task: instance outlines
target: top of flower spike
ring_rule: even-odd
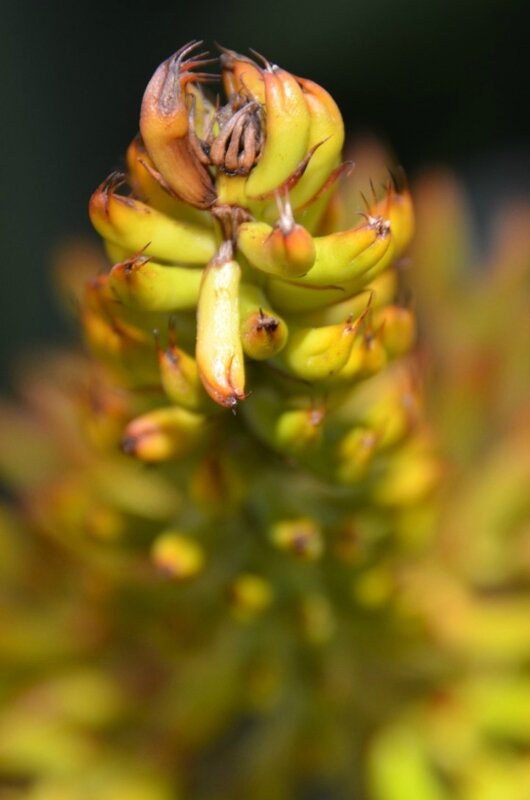
[[[344,139],[342,120],[338,108],[327,92],[312,82],[298,78],[264,59],[262,64],[223,47],[220,59],[222,81],[227,95],[227,103],[214,105],[203,93],[201,84],[217,77],[200,69],[217,60],[206,58],[208,52],[198,52],[202,42],[190,42],[158,67],[148,85],[143,98],[140,125],[143,141],[154,166],[153,174],[162,186],[182,200],[198,208],[211,208],[214,204],[246,206],[284,189],[297,190],[295,208],[308,202],[320,191],[337,165]]]
[[[127,312],[196,312],[195,362],[189,364],[207,394],[219,405],[232,409],[247,396],[245,361],[270,361],[270,366],[309,383],[349,380],[359,371],[354,345],[358,325],[350,325],[351,309],[341,305],[369,287],[372,281],[401,255],[412,234],[413,216],[409,194],[390,184],[383,199],[373,190],[361,223],[341,232],[334,230],[333,214],[327,215],[335,180],[343,168],[340,163],[344,132],[340,111],[328,93],[310,80],[299,78],[261,58],[259,62],[224,48],[219,60],[227,102],[214,105],[203,92],[202,84],[215,76],[201,70],[212,61],[196,42],[185,46],[159,66],[147,86],[141,107],[140,132],[127,151],[126,193],[116,191],[125,177],[114,175],[95,191],[90,202],[91,221],[106,241],[109,254],[115,263],[94,318],[86,317],[91,337],[99,342],[104,328],[116,351],[126,350],[125,361],[135,360],[129,351],[145,340],[145,331],[133,332],[128,321],[122,328],[131,341],[116,341],[116,317]],[[336,316],[320,321],[298,317],[337,304]]]

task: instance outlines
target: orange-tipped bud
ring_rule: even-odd
[[[200,43],[194,42],[182,48],[158,67],[147,87],[143,98],[140,121],[140,129],[147,151],[167,186],[181,199],[198,208],[209,208],[217,198],[211,176],[205,165],[200,160],[191,143],[189,117],[190,111],[186,102],[186,85],[192,80],[200,80],[204,77],[201,73],[194,75],[192,69],[206,63],[201,54],[187,58]]]
[[[287,328],[283,320],[276,315],[272,315],[259,308],[241,321],[241,338],[244,351],[247,356],[255,360],[263,360],[271,358],[282,350],[287,340]]]
[[[92,224],[104,239],[119,246],[127,253],[141,253],[154,259],[171,263],[180,262],[186,264],[202,264],[215,253],[215,242],[213,231],[201,225],[175,219],[132,197],[118,194],[117,189],[122,185],[124,178],[118,173],[113,173],[94,191],[89,204],[89,212]]]
[[[206,417],[175,406],[155,410],[147,413],[135,419],[127,426],[122,442],[122,448],[125,453],[146,462],[159,462],[179,457],[187,453],[204,437]]]
[[[267,273],[288,279],[304,276],[312,267],[315,261],[315,245],[312,236],[302,225],[296,224],[288,198],[282,201],[278,198],[280,217],[277,223],[273,228],[262,222],[248,222],[241,225],[238,231],[238,246],[252,266]]]
[[[350,356],[356,340],[359,320],[353,321],[349,319],[342,323],[316,328],[310,327],[297,329],[291,332],[289,340],[285,348],[280,355],[281,362],[294,375],[304,380],[317,381],[332,379],[341,373]]]
[[[157,354],[160,371],[162,386],[169,400],[191,410],[198,410],[208,399],[199,376],[199,371],[195,359],[177,346],[175,339],[175,328],[173,322],[170,327],[168,346],[165,350],[160,346],[157,339]]]
[[[296,277],[307,274],[315,262],[315,245],[312,237],[303,226],[291,221],[284,224],[282,220],[275,226],[270,238],[270,247],[272,255],[275,261],[282,262],[289,266],[289,274],[285,274],[285,277]]]
[[[264,360],[272,357],[282,350],[287,341],[288,335],[287,325],[281,317],[269,309],[267,299],[263,293],[256,285],[244,282],[240,286],[239,296],[240,314],[240,328],[242,344],[246,355],[255,360]]]
[[[380,217],[369,217],[368,221],[363,225],[343,231],[315,238],[316,260],[313,269],[302,283],[311,286],[324,286],[333,283],[343,284],[363,276],[372,269],[386,256],[392,241],[388,221]]]
[[[265,140],[259,161],[250,174],[246,184],[246,193],[249,198],[260,198],[271,194],[284,185],[306,156],[309,136],[310,117],[301,87],[295,77],[286,71],[274,65],[269,65],[262,72],[265,90]]]
[[[309,140],[307,145],[310,158],[301,178],[292,189],[291,200],[295,210],[316,199],[334,170],[338,165],[344,141],[344,127],[340,111],[333,99],[326,90],[310,80],[298,78],[299,83],[303,89],[304,97],[310,116]]]
[[[202,271],[198,269],[157,264],[148,257],[138,253],[113,266],[108,280],[114,293],[123,304],[131,308],[146,311],[158,311],[162,312],[191,309],[195,308],[198,300]]]

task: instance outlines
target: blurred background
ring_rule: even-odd
[[[54,248],[68,236],[91,233],[85,206],[92,191],[112,168],[119,167],[124,149],[136,131],[140,100],[146,83],[158,63],[186,41],[200,37],[210,46],[216,41],[243,52],[250,46],[292,71],[312,78],[329,89],[342,109],[350,134],[374,133],[389,142],[412,179],[425,167],[442,163],[456,170],[464,181],[473,200],[478,241],[487,237],[487,219],[509,198],[520,196],[529,189],[528,103],[526,99],[529,4],[523,0],[379,0],[269,0],[261,3],[161,0],[148,3],[74,3],[57,0],[1,0],[0,76],[3,111],[0,138],[1,163],[0,230],[2,245],[0,308],[0,375],[4,389],[20,352],[32,352],[71,336],[52,287],[50,265]]]

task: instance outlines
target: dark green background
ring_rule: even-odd
[[[24,349],[33,351],[68,334],[49,281],[49,255],[54,244],[67,235],[89,232],[85,205],[94,186],[120,161],[124,148],[136,130],[139,105],[144,86],[157,64],[185,41],[198,37],[242,50],[251,46],[290,70],[323,83],[338,100],[351,132],[368,130],[385,135],[412,176],[425,165],[443,162],[457,169],[467,181],[482,216],[508,196],[524,191],[529,162],[525,114],[528,104],[528,3],[521,0],[356,0],[275,0],[267,2],[208,2],[80,3],[43,0],[0,0],[1,125],[0,132],[0,234],[2,238],[0,309],[0,371],[8,375]]]

